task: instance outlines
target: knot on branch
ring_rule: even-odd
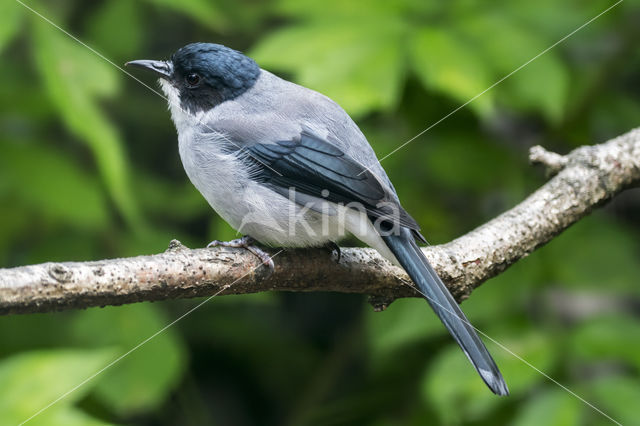
[[[553,176],[565,168],[568,163],[568,159],[564,156],[547,150],[541,146],[537,145],[530,148],[529,155],[529,159],[532,164],[540,164],[544,166],[548,176]]]
[[[174,252],[188,250],[188,247],[187,247],[180,242],[180,241],[176,239],[172,239],[169,244],[167,250],[166,248],[165,252]]]
[[[50,276],[60,283],[65,283],[71,280],[73,275],[72,271],[62,264],[54,263],[49,266],[48,272]]]

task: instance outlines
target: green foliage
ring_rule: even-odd
[[[509,158],[509,153],[492,143],[479,139],[469,141],[467,134],[461,132],[457,134],[451,134],[447,141],[432,143],[427,149],[427,154],[425,158],[426,172],[433,180],[446,187],[472,191],[483,192],[488,190],[500,183],[500,179],[512,172],[507,166],[500,173],[490,174],[486,172],[486,165],[494,161],[501,161],[508,164],[515,159]]]
[[[94,154],[103,178],[122,214],[134,228],[143,226],[136,204],[130,190],[128,170],[122,149],[122,143],[115,128],[100,111],[95,101],[95,97],[113,96],[117,92],[119,80],[115,69],[88,50],[37,18],[33,18],[33,35],[36,40],[34,52],[36,62],[41,73],[46,91],[68,127],[89,145]]]
[[[604,293],[611,292],[616,293],[620,292],[637,294],[638,290],[636,277],[640,272],[640,266],[636,261],[638,255],[637,236],[628,232],[626,227],[614,222],[591,217],[586,219],[581,223],[566,231],[566,238],[561,238],[551,244],[548,250],[550,257],[561,257],[564,262],[554,262],[553,269],[554,278],[566,285],[582,288],[592,288]],[[593,245],[594,237],[598,243]],[[601,266],[607,264],[607,269]]]
[[[456,424],[462,421],[485,417],[500,404],[504,405],[508,403],[508,398],[497,398],[486,390],[485,384],[480,380],[475,379],[477,374],[463,353],[455,345],[450,345],[447,349],[442,351],[425,373],[422,389],[425,402],[435,406],[444,424]],[[549,371],[553,365],[555,353],[551,341],[539,334],[529,332],[523,336],[513,336],[501,338],[504,333],[488,331],[487,336],[497,336],[496,340],[503,346],[489,345],[493,356],[507,380],[512,399],[521,397],[545,379],[542,375],[531,367],[528,363],[542,371]]]
[[[216,7],[215,3],[204,0],[184,0],[180,1],[170,0],[147,0],[150,2],[166,8],[175,10],[186,14],[196,21],[215,30],[223,30],[227,25],[226,21],[222,15],[220,10]]]
[[[12,196],[32,209],[45,212],[48,218],[81,228],[95,229],[104,227],[107,221],[106,203],[98,181],[95,177],[75,167],[74,163],[58,151],[34,143],[28,144],[11,144],[7,143],[0,146],[0,165],[3,182],[7,184],[9,190],[13,190]]]
[[[100,369],[114,352],[101,350],[93,351],[69,350],[56,350],[54,351],[40,351],[28,352],[5,359],[0,368],[0,387],[5,390],[0,401],[0,411],[2,415],[2,422],[6,424],[17,424],[26,420],[48,405],[52,403]],[[41,425],[106,425],[106,423],[89,418],[72,405],[91,389],[93,383],[89,382],[64,397],[50,410],[37,415],[30,423]]]
[[[467,42],[456,32],[446,29],[435,27],[426,27],[418,30],[412,39],[413,45],[410,53],[413,58],[415,71],[421,79],[425,87],[442,92],[462,103],[469,101],[487,89],[492,83],[492,78],[484,64],[484,59],[473,45]],[[488,93],[471,103],[470,107],[481,113],[487,113],[491,110],[493,103],[493,93]]]
[[[637,318],[621,315],[609,316],[596,317],[581,325],[571,337],[570,346],[577,361],[582,363],[609,362],[626,364],[626,367],[640,371],[640,325]]]
[[[561,62],[556,51],[552,50],[538,57],[542,52],[551,47],[555,40],[540,37],[530,30],[514,21],[512,17],[499,13],[494,13],[471,18],[463,30],[469,37],[473,37],[482,51],[481,55],[485,63],[489,63],[492,68],[492,81],[496,82],[514,72],[518,73],[504,82],[505,87],[496,89],[503,102],[521,109],[539,111],[552,121],[560,121],[565,108],[568,86],[568,73],[567,66]]]
[[[96,396],[119,415],[125,416],[158,408],[167,397],[180,376],[184,363],[184,357],[182,343],[174,330],[169,329],[146,341],[169,322],[150,304],[138,304],[119,308],[93,309],[83,313],[76,318],[72,327],[76,339],[98,347],[116,347],[122,355],[145,341],[144,345],[118,363],[118,367],[104,372],[95,387]],[[110,324],[109,329],[104,329],[104,324]]]
[[[102,49],[115,57],[112,60],[131,57],[140,51],[143,36],[142,32],[143,28],[140,8],[137,2],[125,0],[112,0],[114,1],[104,2],[98,10],[91,16],[91,20],[87,23],[86,30],[93,45],[98,46]],[[114,31],[113,25],[114,21],[119,23],[118,31]],[[109,68],[109,72],[113,71]]]
[[[384,355],[391,354],[404,346],[417,342],[435,334],[442,334],[443,330],[441,325],[437,319],[425,306],[425,301],[418,299],[408,299],[395,302],[382,313],[377,313],[372,310],[367,310],[366,317],[368,322],[367,327],[369,333],[368,337],[375,359],[385,359]]]
[[[637,402],[640,397],[640,391],[637,380],[621,376],[607,376],[599,379],[590,384],[589,389],[590,389],[589,396],[599,401],[599,408],[603,410],[607,413],[614,419],[622,424],[634,425],[638,423],[637,412]],[[600,419],[599,424],[607,424],[610,422]]]
[[[568,87],[568,70],[553,51],[540,55],[554,43],[552,39],[532,33],[532,24],[515,21],[508,7],[482,9],[461,7],[452,11],[450,5],[433,3],[420,7],[412,1],[396,2],[392,5],[366,2],[342,2],[318,8],[315,2],[293,2],[285,0],[278,7],[288,15],[302,18],[305,23],[286,27],[265,38],[251,53],[261,62],[278,69],[294,72],[301,83],[319,90],[338,101],[351,114],[358,116],[376,109],[390,110],[397,105],[399,88],[409,69],[418,76],[426,88],[449,96],[461,103],[470,102],[470,108],[485,117],[494,110],[494,96],[510,107],[541,112],[552,121],[560,121],[564,112]],[[493,89],[494,84],[517,70],[520,75],[507,83],[508,89]],[[421,25],[425,22],[437,22],[438,25]],[[291,54],[279,54],[285,50]]]
[[[3,2],[0,6],[0,53],[5,46],[15,35],[21,26],[23,10],[21,6],[15,2]]]
[[[513,426],[534,426],[542,424],[550,426],[568,426],[581,424],[581,419],[580,412],[582,408],[580,401],[563,390],[554,388],[552,389],[546,389],[539,394],[532,397],[519,411],[513,423]]]
[[[64,1],[27,3],[119,66],[129,59],[166,58],[178,47],[193,41],[217,41],[250,53],[265,68],[329,95],[353,115],[381,158],[465,103],[470,103],[382,162],[406,206],[432,243],[444,242],[470,230],[520,201],[543,182],[542,174],[526,165],[527,147],[538,143],[563,153],[578,145],[600,142],[638,126],[640,62],[637,46],[638,4],[626,1],[548,51],[549,47],[612,4],[603,0],[592,2],[540,0],[536,2],[277,0],[266,2],[220,0]],[[348,424],[599,425],[609,421],[508,352],[485,338],[513,393],[508,399],[492,396],[422,299],[395,301],[385,313],[373,313],[360,296],[307,294],[265,294],[217,298],[158,335],[154,334],[197,303],[189,300],[72,312],[0,318],[0,424],[18,424],[145,340],[154,337],[27,423],[54,425]],[[181,170],[174,131],[162,99],[16,2],[5,1],[0,8],[0,267],[47,261],[82,260],[160,252],[173,237],[197,248],[214,239],[233,239],[237,233],[215,215]],[[479,289],[462,305],[474,326],[623,424],[636,424],[640,366],[638,299],[638,190],[577,224]],[[145,83],[156,88],[150,77],[136,74]]]
[[[352,22],[341,22],[337,21],[294,27],[279,32],[268,38],[252,51],[252,56],[264,66],[295,71],[301,84],[319,90],[336,101],[353,115],[361,115],[376,108],[385,108],[395,104],[399,95],[401,79],[403,72],[403,60],[398,44],[403,40],[400,28],[392,22],[381,25],[365,21],[360,25],[354,26]],[[282,51],[287,51],[288,55],[281,55]]]

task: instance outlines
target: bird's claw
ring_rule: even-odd
[[[255,245],[256,241],[250,236],[243,236],[241,238],[229,241],[212,240],[207,246],[207,248],[221,246],[226,247],[243,248],[249,251],[257,257],[262,263],[264,265],[268,267],[271,273],[273,273],[275,269],[275,265],[272,259],[268,253]]]
[[[332,252],[336,252],[336,263],[339,263],[341,259],[341,250],[339,246],[334,242],[333,241],[329,241],[329,242],[325,244],[325,248],[332,254],[334,253]]]
[[[271,273],[273,273],[275,269],[275,265],[270,255],[258,247],[256,246],[249,246],[245,248],[248,250],[261,260],[263,265],[268,267]]]
[[[208,243],[206,247],[209,248],[210,248],[218,246],[226,246],[223,241],[218,240],[214,240],[209,243]]]

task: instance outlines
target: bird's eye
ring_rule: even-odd
[[[197,86],[200,82],[200,77],[198,74],[194,73],[190,73],[185,77],[185,81],[187,85],[187,86],[192,88]]]

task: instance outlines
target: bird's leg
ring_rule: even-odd
[[[332,241],[328,241],[324,246],[332,255],[335,251],[337,256],[336,263],[339,263],[341,258],[341,250],[339,246],[334,242]]]
[[[243,236],[241,238],[229,241],[224,241],[214,240],[207,245],[207,248],[219,246],[227,247],[242,248],[246,249],[259,258],[262,263],[269,268],[272,273],[275,268],[274,263],[269,254],[260,248],[256,246],[256,240],[249,236]]]

